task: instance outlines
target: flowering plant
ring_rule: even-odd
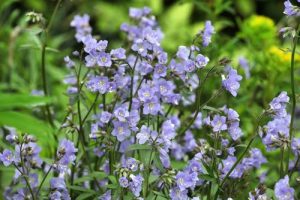
[[[295,190],[288,184],[293,174],[298,168],[300,145],[300,139],[295,137],[293,127],[296,103],[294,83],[294,57],[300,28],[293,37],[293,50],[291,54],[291,99],[292,105],[291,114],[286,110],[290,99],[287,92],[283,91],[274,98],[258,117],[254,132],[247,142],[240,126],[242,122],[237,111],[225,105],[218,107],[210,107],[211,103],[221,97],[238,98],[238,92],[243,78],[227,58],[211,59],[205,55],[205,50],[209,48],[217,31],[212,22],[208,20],[189,45],[179,46],[175,55],[169,55],[161,45],[164,34],[149,7],[130,8],[129,15],[132,23],[123,23],[120,28],[125,37],[123,47],[112,48],[109,41],[93,35],[89,15],[76,15],[69,24],[74,29],[79,48],[63,58],[69,73],[63,80],[68,87],[66,93],[70,103],[63,123],[58,124],[48,102],[38,112],[43,113],[53,128],[65,133],[62,138],[54,131],[53,138],[57,144],[54,154],[51,159],[43,160],[40,156],[42,149],[37,143],[40,138],[32,136],[31,133],[21,133],[13,127],[5,127],[5,139],[10,145],[0,153],[0,160],[5,167],[11,166],[16,170],[11,186],[6,188],[4,195],[6,199],[102,199],[171,199],[175,200],[192,199],[222,199],[239,198],[239,190],[249,181],[257,182],[257,188],[250,188],[249,199],[268,199],[274,196],[278,199],[295,199]],[[269,152],[279,149],[281,153],[279,171],[279,178],[270,192],[264,185],[266,173],[254,178],[248,175],[269,163],[261,150],[251,146],[259,137]],[[52,20],[47,24],[42,16],[29,12],[28,17],[34,23],[42,23],[42,63],[43,96],[48,96],[45,66],[47,36]],[[290,16],[298,16],[298,8],[286,0],[284,13]],[[203,95],[203,90],[212,80],[215,87],[209,97]],[[247,71],[247,60],[241,57],[239,61]],[[295,161],[290,163],[291,153]],[[290,27],[283,32],[294,30]],[[246,77],[250,79],[250,74],[246,72]],[[55,12],[61,1],[58,2]]]

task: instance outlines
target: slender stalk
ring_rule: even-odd
[[[297,159],[294,166],[289,173],[290,178],[296,170],[299,163],[300,159],[299,155],[297,155]]]
[[[48,24],[44,30],[44,37],[42,42],[41,53],[41,70],[42,80],[44,95],[47,96],[49,95],[47,86],[46,63],[45,61],[46,57],[46,52],[47,42],[48,32],[50,31],[53,20],[58,10],[58,8],[62,0],[58,0],[54,10],[50,18],[50,20]],[[45,105],[47,119],[51,126],[54,127],[54,121],[51,114],[50,108],[48,104]],[[58,139],[56,135],[54,135],[55,140],[58,141]]]
[[[20,173],[24,178],[27,186],[31,195],[33,200],[35,200],[35,197],[32,189],[28,180],[27,174],[26,176],[20,169],[19,169],[15,163],[13,163],[14,166]],[[23,164],[22,162],[21,164]]]
[[[133,92],[134,75],[136,65],[138,61],[138,58],[140,57],[136,56],[136,59],[133,67],[131,71],[132,71],[131,78],[130,93],[129,107],[129,111],[131,111],[132,104]]]
[[[285,148],[281,147],[280,152],[281,156],[280,154],[280,178],[284,177],[283,176],[283,170],[284,172],[283,168],[283,164],[284,160],[283,162],[284,158],[284,149]]]
[[[294,121],[296,105],[295,85],[294,69],[295,67],[295,55],[297,44],[298,43],[300,28],[298,23],[297,28],[297,32],[295,37],[293,38],[292,43],[291,63],[290,78],[291,83],[292,101],[291,119],[290,123],[289,136],[290,143],[293,137],[293,133]],[[288,172],[289,165],[289,161],[291,149],[291,142],[288,146],[287,160],[286,165],[286,172]]]
[[[197,105],[197,109],[194,115],[194,116],[188,125],[181,133],[182,134],[184,134],[194,123],[197,118],[198,115],[202,108],[208,104],[209,102],[217,97],[222,93],[223,89],[221,88],[220,88],[217,93],[216,93],[209,98],[206,102],[200,105],[200,100],[198,100]],[[200,95],[200,91],[199,94],[197,95]]]
[[[93,103],[89,109],[87,113],[84,117],[82,121],[82,124],[84,124],[89,115],[97,102],[99,95],[99,94],[98,92],[95,98]]]
[[[42,187],[42,186],[46,179],[53,167],[53,166],[52,164],[43,178],[42,182],[40,184],[36,193],[38,195]]]

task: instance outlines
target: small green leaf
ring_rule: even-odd
[[[90,181],[95,179],[99,179],[99,180],[103,179],[107,177],[107,174],[104,172],[94,172],[88,175],[89,176],[84,176],[79,178],[74,181],[74,184],[83,183],[81,182]]]
[[[128,151],[141,150],[151,150],[152,147],[148,145],[144,144],[134,144],[130,146],[129,145]]]
[[[218,180],[214,177],[209,176],[211,175],[205,174],[200,174],[200,178],[207,181],[214,183],[218,182],[216,181]]]
[[[35,96],[20,94],[1,94],[0,97],[0,110],[8,110],[13,108],[17,108],[32,107],[44,105],[51,102],[52,101],[51,98],[42,96]]]
[[[95,192],[94,192],[92,193],[84,193],[79,195],[76,199],[77,200],[91,199],[89,198],[96,194]]]
[[[28,114],[11,111],[0,111],[0,125],[4,125],[12,127],[14,127],[20,131],[34,135],[38,141],[42,142],[44,144],[49,144],[54,141],[52,137],[53,130],[51,129],[49,125],[42,121]]]
[[[69,186],[67,187],[74,191],[79,191],[89,193],[93,193],[94,191],[90,189],[84,188],[86,187],[78,186]]]

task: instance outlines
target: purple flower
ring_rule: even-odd
[[[125,177],[120,177],[119,179],[119,183],[121,187],[126,188],[129,186],[129,182],[127,178]]]
[[[284,3],[284,12],[282,12],[288,16],[300,16],[300,12],[298,7],[291,4],[292,3],[288,0],[286,0]]]
[[[153,115],[157,115],[160,110],[161,110],[161,106],[159,101],[157,97],[155,95],[152,99],[144,103],[143,114],[148,115],[148,114]]]
[[[192,60],[186,60],[186,62],[185,60],[183,64],[184,66],[184,70],[187,72],[193,72],[195,70],[196,66],[194,61]]]
[[[67,57],[64,57],[64,62],[65,62],[67,67],[70,68],[74,67],[75,66],[75,62],[71,60],[69,56],[65,56]]]
[[[93,76],[92,78],[91,76],[86,84],[86,86],[90,91],[95,92],[99,92],[100,94],[104,94],[108,92],[109,88],[109,79],[105,76]]]
[[[214,27],[211,22],[212,21],[206,21],[205,24],[205,26],[202,37],[203,42],[203,46],[205,46],[205,47],[209,45],[211,42],[211,38],[212,36],[215,32]]]
[[[243,69],[245,73],[246,78],[249,79],[250,77],[250,68],[248,60],[244,57],[240,56],[242,57],[239,57],[239,64]]]
[[[115,121],[113,122],[114,128],[111,134],[112,134],[112,135],[117,137],[118,141],[122,142],[123,141],[128,137],[130,136],[131,132],[127,123],[123,122]]]
[[[198,181],[197,173],[179,172],[178,172],[175,178],[176,179],[176,183],[178,187],[181,191],[183,191],[189,188],[194,188],[196,186],[196,182]]]
[[[5,149],[1,154],[0,152],[0,161],[5,165],[3,166],[8,166],[14,161],[14,157],[13,153],[9,150]]]
[[[50,199],[53,200],[62,199],[67,200],[71,200],[67,189],[66,186],[64,179],[60,177],[55,177],[50,180],[50,187],[52,191],[50,194]]]
[[[209,58],[205,56],[201,55],[203,54],[198,54],[196,57],[196,64],[198,68],[202,68],[206,66],[208,64],[209,60]]]
[[[111,200],[111,190],[107,190],[104,194],[99,197],[99,200]]]
[[[90,16],[86,14],[82,16],[76,15],[73,19],[70,24],[71,27],[75,27],[76,31],[76,33],[75,38],[76,38],[78,42],[80,42],[84,41],[87,36],[90,35],[92,30],[89,24],[90,17],[88,17]]]
[[[289,177],[287,174],[284,178],[279,180],[275,185],[274,191],[275,193],[276,198],[280,199],[281,200],[294,200],[294,189],[289,186]]]
[[[112,64],[111,58],[110,54],[104,52],[100,52],[97,59],[97,64],[102,67],[110,67]]]
[[[290,115],[285,116],[287,117],[281,118],[276,118],[268,123],[264,128],[266,133],[266,135],[261,135],[263,138],[263,142],[266,146],[268,151],[275,149],[279,147],[284,147],[289,139],[289,129],[290,119]]]
[[[106,111],[103,111],[100,115],[100,121],[103,123],[108,123],[110,120],[112,116],[112,114]]]
[[[126,53],[125,55],[126,51],[126,50],[122,48],[118,48],[116,49],[112,49],[110,53],[113,58],[122,59],[126,59]]]
[[[213,118],[212,122],[211,120],[211,126],[213,127],[213,131],[216,132],[220,132],[224,130],[227,130],[226,117],[218,115],[215,115]]]
[[[150,128],[146,127],[148,126],[143,125],[141,128],[140,132],[136,135],[136,137],[138,141],[139,144],[143,144],[147,142],[149,140],[151,132]]]
[[[161,148],[159,151],[159,157],[163,166],[166,168],[170,168],[170,158],[167,151],[165,149]]]
[[[138,169],[139,164],[138,163],[136,159],[132,158],[128,158],[127,160],[126,158],[126,164],[125,162],[126,166],[125,164],[126,168],[127,168],[133,172],[137,171]]]
[[[144,101],[142,102],[148,101],[152,99],[154,95],[154,92],[152,88],[148,85],[143,85],[141,89],[139,89],[138,94],[139,100]]]
[[[143,178],[140,174],[136,175],[131,174],[130,177],[131,180],[129,184],[129,187],[133,194],[137,197],[141,196],[140,195],[140,193],[142,189],[142,184],[144,179]]]
[[[165,77],[167,73],[167,69],[165,65],[160,64],[156,64],[154,70],[153,76],[156,80],[157,79],[161,77]]]
[[[224,76],[222,79],[222,86],[234,96],[238,95],[237,94],[237,92],[240,86],[240,83],[239,83],[242,79],[242,77],[241,76],[237,74],[237,70],[234,69],[230,67],[228,67],[226,71],[228,72],[226,79]]]
[[[75,154],[77,151],[77,150],[74,145],[70,140],[64,139],[60,142],[60,144],[57,153],[57,157],[59,158],[59,162],[57,162],[61,165],[67,166],[69,163],[73,163],[73,162],[76,158]]]
[[[298,156],[300,155],[300,138],[293,138],[292,140],[291,147],[295,155]]]
[[[285,117],[287,114],[286,109],[286,105],[289,101],[289,97],[287,96],[287,92],[284,91],[282,92],[269,103],[271,112],[275,114],[275,116],[280,117]]]
[[[243,132],[242,134],[242,131],[239,126],[239,122],[237,121],[232,123],[231,123],[228,128],[228,131],[232,139],[236,141],[238,139],[242,136]]]
[[[187,194],[188,192],[187,190],[183,190],[183,191],[178,188],[178,187],[174,187],[170,189],[170,196],[171,200],[188,200],[189,198]]]
[[[178,50],[176,54],[177,58],[181,59],[181,60],[185,61],[189,59],[190,51],[190,49],[188,47],[184,46],[180,46],[179,45]]]
[[[85,57],[86,65],[88,67],[94,67],[96,65],[97,61],[98,57],[97,59],[98,54],[97,52],[93,52],[89,54]]]
[[[229,171],[236,161],[237,160],[236,157],[232,156],[228,156],[227,158],[222,161],[222,164],[219,164],[219,169],[221,172],[223,178]],[[232,172],[229,177],[234,178],[240,178],[243,174],[245,170],[245,166],[241,164],[238,164]]]
[[[244,158],[242,162],[246,167],[247,168],[248,168],[254,167],[258,169],[262,166],[260,165],[267,162],[267,161],[265,157],[264,157],[259,149],[255,148],[251,149],[250,153],[250,157],[248,158]]]
[[[96,50],[101,51],[105,51],[106,47],[107,49],[108,41],[106,40],[99,40],[101,41],[97,42],[96,47],[95,45]]]
[[[126,105],[124,104],[120,106],[114,110],[114,115],[118,120],[122,122],[126,122],[127,121],[126,118],[129,117],[129,112]]]

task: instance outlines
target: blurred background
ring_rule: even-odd
[[[136,7],[149,6],[156,16],[165,35],[162,45],[171,56],[176,51],[179,45],[191,45],[192,39],[204,26],[205,20],[211,20],[216,29],[216,33],[211,47],[204,50],[203,54],[208,56],[213,63],[223,58],[228,58],[243,77],[240,90],[237,98],[227,97],[214,102],[212,106],[221,106],[226,104],[240,112],[242,128],[246,137],[252,133],[254,122],[263,108],[267,108],[269,102],[282,90],[290,91],[289,75],[290,57],[290,42],[283,40],[279,33],[279,29],[294,22],[283,16],[283,0],[149,0],[63,0],[53,21],[52,27],[47,39],[48,43],[46,60],[48,84],[50,89],[50,94],[56,99],[54,108],[57,120],[62,121],[69,101],[65,93],[67,87],[63,83],[64,76],[68,73],[62,59],[80,48],[74,37],[75,31],[69,26],[74,15],[88,13],[91,18],[90,24],[93,28],[93,34],[109,41],[110,48],[122,46],[121,40],[125,36],[119,31],[121,23],[129,21],[128,14],[129,7]],[[2,94],[34,94],[42,90],[42,85],[40,68],[41,64],[41,29],[40,25],[29,22],[25,14],[32,11],[41,14],[48,22],[57,2],[53,0],[0,0],[0,99]],[[205,89],[204,95],[211,96],[211,91],[216,89],[212,79]],[[272,160],[278,156],[278,152],[268,154]],[[24,113],[32,113],[30,109],[24,109],[19,110]],[[299,70],[295,80],[299,86]],[[296,62],[300,61],[300,56],[296,55]],[[274,178],[269,180],[270,183],[278,179]],[[299,126],[298,117],[295,125]],[[296,87],[297,93],[299,93],[299,87]],[[256,145],[261,145],[259,140]]]

